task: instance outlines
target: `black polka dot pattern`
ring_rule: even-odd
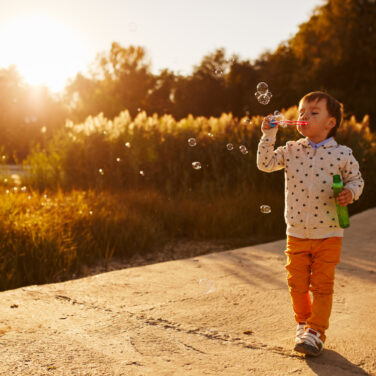
[[[290,228],[294,229],[292,235],[305,238],[321,238],[333,236],[342,236],[342,230],[339,226],[336,211],[336,207],[332,189],[333,175],[340,174],[346,186],[353,194],[353,198],[357,199],[361,194],[364,184],[359,171],[359,165],[349,148],[340,145],[332,138],[324,146],[314,149],[307,138],[296,141],[289,141],[285,146],[274,149],[275,137],[270,137],[268,132],[268,136],[261,139],[256,156],[258,169],[268,172],[284,169],[286,182],[285,188],[286,208],[285,217],[287,224],[287,234]]]

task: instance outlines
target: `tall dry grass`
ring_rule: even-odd
[[[26,188],[14,190],[9,181],[0,188],[0,289],[7,289],[29,284],[63,280],[79,274],[83,266],[94,264],[100,260],[109,261],[114,256],[126,258],[138,253],[150,253],[171,239],[212,239],[247,238],[262,242],[283,237],[285,226],[283,216],[283,172],[268,174],[256,170],[257,144],[261,135],[260,130],[261,117],[237,119],[230,114],[223,114],[220,118],[188,117],[178,122],[170,116],[156,117],[141,113],[133,120],[126,111],[111,121],[101,115],[88,119],[82,124],[67,123],[66,129],[55,137],[45,150],[36,147],[24,163],[32,166],[32,175],[22,183]],[[361,123],[352,118],[345,122],[337,137],[338,141],[351,147],[360,163],[366,186],[361,200],[350,206],[351,214],[376,205],[375,187],[376,137],[369,130],[367,117]],[[276,146],[299,137],[295,129],[280,129]],[[296,118],[298,110],[294,107],[284,112],[288,119]],[[262,214],[259,209],[262,204],[271,205],[271,214]],[[187,140],[191,137],[197,138],[197,146],[189,147]],[[198,170],[192,168],[192,161],[200,161],[203,167]],[[245,145],[249,152],[243,155],[239,150],[239,145]],[[225,147],[231,142],[235,148],[230,151]]]

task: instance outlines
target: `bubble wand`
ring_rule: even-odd
[[[307,121],[303,121],[285,120],[276,121],[278,120],[273,120],[269,122],[269,123],[272,128],[276,126],[277,124],[294,125],[307,125],[308,123]]]

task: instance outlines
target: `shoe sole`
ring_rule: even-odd
[[[322,347],[320,350],[318,350],[314,347],[305,343],[299,343],[295,345],[294,350],[301,353],[315,357],[320,355],[322,353],[323,349]]]

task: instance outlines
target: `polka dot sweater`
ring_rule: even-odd
[[[296,141],[290,141],[274,150],[277,129],[264,130],[258,146],[257,165],[260,170],[268,172],[284,169],[285,175],[285,218],[287,226],[286,234],[301,238],[318,239],[337,236],[342,238],[344,230],[339,226],[332,186],[333,182],[333,175],[337,174],[341,176],[344,186],[352,192],[353,200],[357,200],[361,194],[364,186],[364,182],[359,171],[359,165],[354,157],[350,148],[338,144],[333,138],[316,150],[310,144],[308,138],[303,138]]]

